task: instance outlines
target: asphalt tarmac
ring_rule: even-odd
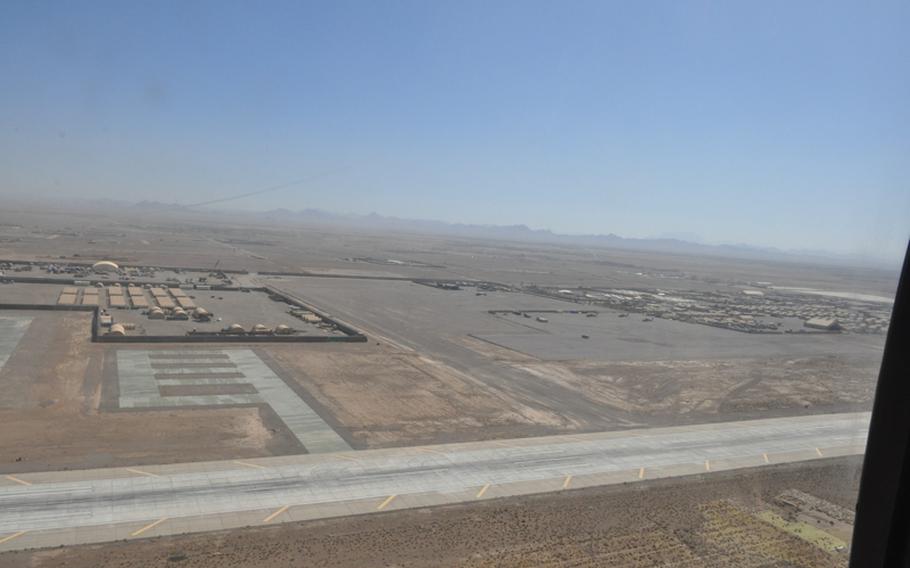
[[[0,550],[131,538],[361,513],[590,486],[862,453],[870,413],[852,413],[808,416],[564,436],[255,459],[248,460],[25,474],[0,477]]]

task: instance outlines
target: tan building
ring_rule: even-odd
[[[842,329],[839,323],[836,319],[820,318],[812,318],[804,321],[804,326],[810,328],[828,331],[838,331]]]

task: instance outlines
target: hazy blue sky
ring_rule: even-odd
[[[189,202],[249,191],[319,173],[326,175],[309,184],[235,202],[232,206],[255,209],[314,207],[337,211],[496,224],[522,224],[569,233],[617,233],[628,237],[691,232],[706,240],[890,254],[904,249],[910,226],[910,2],[727,2],[434,1],[398,2],[52,2],[5,0],[0,8],[0,192],[9,195],[68,195]]]

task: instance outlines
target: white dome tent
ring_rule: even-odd
[[[92,269],[94,272],[103,273],[115,273],[120,271],[120,267],[115,263],[111,261],[106,260],[102,260],[93,264]]]

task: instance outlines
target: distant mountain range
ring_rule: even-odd
[[[366,215],[337,213],[311,208],[295,211],[283,208],[262,212],[223,208],[194,208],[179,204],[148,201],[133,203],[108,199],[70,199],[46,204],[52,208],[64,207],[74,211],[98,212],[124,209],[144,213],[167,213],[172,219],[229,216],[237,219],[258,220],[273,225],[299,225],[345,227],[364,230],[377,230],[526,242],[603,247],[631,250],[730,257],[759,260],[803,262],[884,268],[894,270],[900,266],[900,259],[873,258],[858,255],[806,249],[782,249],[733,243],[712,244],[679,238],[700,239],[697,235],[687,233],[667,234],[652,238],[626,238],[612,233],[575,235],[555,233],[546,229],[534,229],[524,225],[487,225],[456,223],[419,219],[408,219],[371,213]],[[41,200],[23,199],[14,201],[37,203]]]
[[[642,251],[708,255],[764,260],[781,260],[889,267],[895,265],[884,260],[818,250],[800,249],[783,250],[778,248],[729,243],[715,244],[700,243],[667,236],[652,238],[626,238],[612,233],[574,235],[555,233],[546,229],[533,229],[525,225],[485,225],[443,222],[434,220],[406,219],[373,213],[366,215],[342,214],[316,209],[294,211],[287,209],[276,209],[270,211],[252,214],[276,224],[319,224],[407,232],[530,242],[604,247]]]

